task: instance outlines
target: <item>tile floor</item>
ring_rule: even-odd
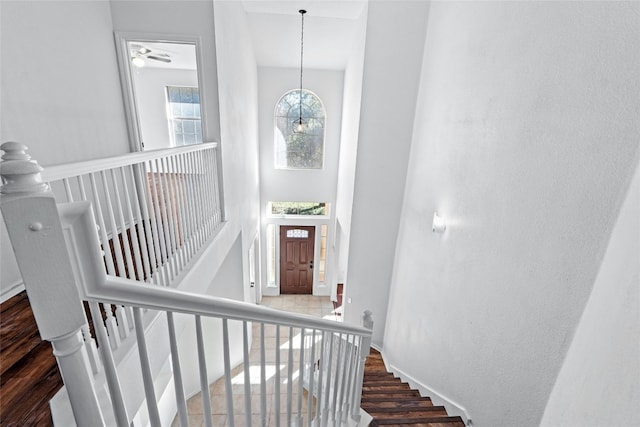
[[[328,297],[316,297],[308,295],[285,295],[276,297],[263,297],[262,305],[291,312],[306,314],[334,320],[341,320],[334,310],[333,304]],[[260,386],[258,384],[260,376],[260,357],[259,346],[255,345],[260,338],[259,324],[253,324],[254,345],[250,353],[251,377],[257,377],[256,385],[252,385],[251,422],[252,426],[261,426]],[[213,426],[222,427],[229,425],[226,407],[224,378],[210,385],[209,391],[212,410]],[[245,425],[244,385],[244,373],[243,366],[241,365],[232,370],[232,389],[234,404],[234,425],[241,427]],[[280,350],[281,367],[280,402],[281,412],[286,414],[287,402],[286,366],[288,354],[289,328],[281,327],[280,345],[286,344],[285,349]],[[197,426],[205,426],[204,421],[201,394],[199,393],[188,400],[187,404],[190,427]],[[265,336],[266,364],[268,369],[271,362],[271,371],[275,371],[276,330],[275,326],[266,325],[265,330]],[[276,402],[275,395],[275,380],[272,376],[267,382],[267,426],[276,427],[276,417],[274,410]],[[298,383],[296,379],[292,383],[292,412],[297,413]],[[305,390],[303,397],[302,411],[304,416],[308,406],[308,396]],[[280,426],[287,426],[287,416],[281,416]],[[174,419],[172,426],[180,427],[178,420]],[[295,337],[299,332],[294,331],[294,348],[297,341]],[[295,352],[294,363],[299,361],[297,352]]]

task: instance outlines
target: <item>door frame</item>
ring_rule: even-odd
[[[206,91],[204,76],[202,38],[197,35],[183,35],[164,33],[142,32],[115,31],[114,34],[120,79],[124,100],[124,104],[131,152],[144,151],[140,119],[139,107],[136,100],[136,92],[131,61],[131,54],[128,46],[128,42],[153,43],[173,43],[193,45],[196,53],[196,68],[200,98],[200,109],[203,141],[209,141],[206,99],[204,95]]]
[[[260,254],[259,250],[260,246],[259,237],[259,233],[256,233],[251,243],[248,253],[248,277],[250,290],[252,289],[256,304],[261,304],[262,292],[260,268]]]
[[[333,241],[334,235],[334,219],[329,217],[317,218],[306,218],[302,219],[296,218],[274,217],[264,218],[261,227],[261,268],[262,290],[263,296],[277,296],[281,295],[280,288],[280,227],[287,226],[315,226],[314,265],[318,265],[321,248],[321,225],[327,225],[327,249],[325,269],[325,281],[320,281],[318,275],[318,269],[314,267],[313,296],[331,296],[332,288],[331,284],[334,279],[335,265]],[[272,225],[275,239],[274,243],[275,281],[269,282],[270,261],[268,243],[269,241],[268,230]]]
[[[280,225],[279,229],[278,238],[280,246],[278,264],[280,275],[279,273],[278,285],[280,290],[280,294],[297,294],[294,292],[290,292],[287,288],[287,292],[283,292],[283,280],[286,280],[286,275],[282,273],[286,270],[286,255],[283,253],[287,248],[282,244],[287,237],[285,235],[285,230],[297,230],[295,229],[306,230],[311,235],[298,241],[302,241],[305,240],[311,244],[312,258],[308,261],[311,265],[307,265],[307,277],[310,277],[310,288],[308,293],[301,293],[307,295],[313,295],[316,278],[316,270],[313,268],[316,263],[316,247],[317,239],[316,237],[317,225]],[[303,267],[300,271],[304,271]]]

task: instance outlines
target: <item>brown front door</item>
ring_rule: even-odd
[[[281,247],[280,260],[281,267],[280,274],[280,294],[312,294],[313,286],[313,269],[315,233],[315,226],[280,226],[280,249]]]

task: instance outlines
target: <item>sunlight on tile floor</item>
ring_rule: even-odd
[[[287,404],[287,388],[286,379],[289,332],[288,328],[281,328],[280,343],[276,343],[276,327],[268,325],[265,328],[265,338],[267,385],[267,425],[271,427],[276,425],[274,410],[276,404],[275,393],[275,350],[277,345],[281,346],[281,369],[280,402],[281,412],[286,414]],[[308,295],[284,295],[276,297],[263,297],[262,305],[286,311],[310,315],[335,320],[341,320],[334,312],[333,304],[328,297],[316,297]],[[251,422],[253,426],[261,426],[260,379],[260,356],[259,347],[254,344],[250,356],[251,367],[250,371],[251,377],[256,378],[255,385],[252,378]],[[228,418],[226,408],[224,378],[210,385],[209,391],[212,410],[213,426],[220,427],[228,426]],[[234,425],[239,426],[245,426],[244,383],[244,372],[241,364],[232,370],[232,389],[234,406]],[[187,405],[190,427],[197,426],[204,426],[201,394],[199,393],[188,400]],[[297,379],[292,382],[292,412],[297,412],[298,384]],[[259,325],[253,324],[254,343],[258,342],[260,335]],[[302,409],[303,415],[308,407],[307,393],[304,392]],[[287,426],[286,415],[281,417],[280,426]],[[294,330],[294,348],[300,347],[295,338],[299,333]],[[172,427],[180,427],[177,418],[172,422]],[[294,363],[299,360],[295,351]]]

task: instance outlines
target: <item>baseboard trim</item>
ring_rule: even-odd
[[[0,303],[3,303],[14,296],[25,290],[24,284],[22,281],[18,281],[10,286],[6,289],[3,289],[0,295]]]
[[[466,409],[456,402],[423,383],[419,381],[396,366],[386,362],[387,359],[382,351],[381,351],[387,370],[393,373],[404,381],[409,383],[413,387],[418,389],[422,396],[430,396],[434,404],[446,406],[449,415],[457,415],[462,417],[466,426],[471,427],[472,425],[472,420]]]

